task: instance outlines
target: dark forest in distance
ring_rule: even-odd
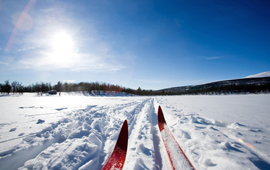
[[[107,83],[92,82],[92,83],[85,82],[75,83],[63,83],[59,81],[57,84],[53,85],[50,83],[46,83],[42,82],[25,86],[17,81],[13,81],[11,84],[8,80],[3,83],[5,84],[0,84],[0,92],[8,94],[11,93],[22,93],[27,92],[46,93],[51,90],[55,90],[58,92],[87,92],[91,93],[91,91],[101,92],[102,91],[113,91],[118,93],[123,92],[131,94],[140,95],[191,95],[200,94],[204,95],[221,94],[240,94],[255,93],[253,94],[262,93],[270,93],[270,77],[264,77],[262,78],[249,78],[230,80],[219,81],[200,85],[188,86],[183,86],[153,91],[154,90],[143,90],[139,87],[137,90]]]

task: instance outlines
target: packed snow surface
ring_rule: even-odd
[[[178,96],[131,97],[120,96],[116,97],[96,96],[87,96],[81,93],[64,93],[60,95],[46,95],[40,96],[36,94],[26,93],[22,95],[0,95],[0,170],[27,169],[64,169],[68,170],[77,169],[101,169],[109,157],[114,147],[123,122],[126,118],[128,122],[129,133],[128,150],[124,167],[125,170],[136,169],[171,169],[170,162],[158,128],[157,115],[158,105],[162,107],[168,127],[196,170],[213,169],[270,169],[270,94],[248,95]]]

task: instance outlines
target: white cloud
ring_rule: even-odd
[[[80,71],[85,71],[104,72],[117,71],[122,69],[125,68],[123,65],[111,62],[110,63],[110,59],[105,56],[100,56],[88,53],[77,53],[69,54],[65,56],[55,56],[55,54],[48,52],[43,52],[38,54],[38,56],[24,58],[19,60],[17,63],[19,68],[22,69],[44,70],[50,71],[51,70],[59,70]]]
[[[110,54],[111,50],[111,46],[102,40],[98,32],[88,23],[86,23],[82,20],[68,18],[63,8],[59,9],[55,8],[43,9],[36,16],[32,16],[35,22],[34,26],[30,34],[18,34],[15,42],[13,50],[15,50],[17,56],[17,60],[13,66],[13,69],[22,69],[54,71],[55,70],[84,71],[105,72],[117,71],[126,68],[121,60],[117,56]],[[66,46],[63,41],[58,41],[63,44],[57,47],[61,49],[55,49],[55,45],[52,41],[56,35],[63,31],[69,36],[65,39],[72,39],[72,47]]]
[[[164,83],[167,81],[161,80],[153,80],[145,79],[142,79],[138,80],[138,81],[146,83]]]
[[[7,65],[9,64],[5,62],[1,62],[0,60],[0,65]]]
[[[211,60],[220,59],[222,57],[206,57],[206,60]]]

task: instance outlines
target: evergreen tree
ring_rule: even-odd
[[[4,85],[2,85],[3,92],[5,92],[9,95],[10,92],[12,87],[11,86],[9,83],[9,80],[6,80]]]

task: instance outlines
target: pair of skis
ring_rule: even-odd
[[[162,138],[164,144],[169,158],[172,169],[176,169],[195,170],[195,169],[181,148],[175,139],[168,127],[164,117],[163,112],[160,106],[159,105],[158,112],[158,124],[159,128]],[[125,160],[127,151],[128,139],[128,127],[127,120],[125,120],[122,126],[117,142],[113,151],[111,155],[104,166],[102,170],[121,170],[123,167]]]

